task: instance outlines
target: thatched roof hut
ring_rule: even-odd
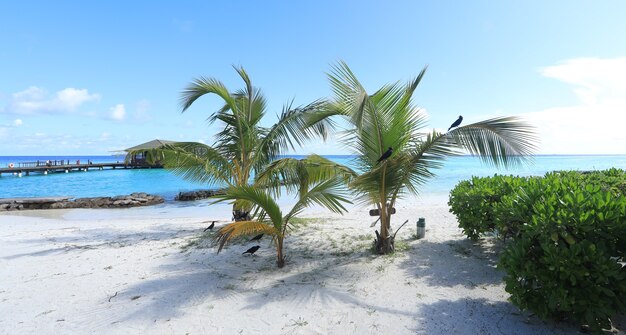
[[[161,165],[158,159],[155,159],[151,153],[153,153],[154,149],[158,149],[162,148],[167,145],[178,143],[175,141],[173,141],[156,139],[145,143],[143,143],[123,150],[127,153],[125,161],[134,166],[147,166],[160,167]]]
[[[174,141],[156,139],[142,144],[137,145],[133,147],[125,149],[124,151],[129,152],[134,152],[142,150],[147,150],[160,148],[168,144],[173,144],[178,142]]]

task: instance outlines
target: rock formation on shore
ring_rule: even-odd
[[[223,194],[225,190],[199,190],[195,191],[181,192],[175,197],[175,200],[180,201],[190,201],[209,198],[217,194]]]
[[[152,205],[165,202],[161,196],[143,193],[133,193],[129,195],[125,195],[112,197],[98,197],[78,198],[74,199],[69,197],[30,198],[0,199],[0,211],[44,209],[82,208],[122,208],[144,206]]]

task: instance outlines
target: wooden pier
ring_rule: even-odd
[[[68,173],[74,171],[100,170],[121,168],[125,169],[146,168],[158,168],[158,166],[149,166],[141,164],[130,164],[122,162],[102,163],[82,162],[78,161],[74,162],[64,161],[49,161],[26,162],[22,162],[15,164],[10,164],[9,167],[0,168],[0,177],[3,174],[14,174],[19,177],[31,175],[29,173],[39,173],[43,174],[54,173]]]

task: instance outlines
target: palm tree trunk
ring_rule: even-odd
[[[384,254],[393,253],[394,249],[394,244],[393,237],[390,236],[389,230],[390,224],[391,208],[387,205],[387,201],[385,185],[386,171],[386,162],[384,162],[385,166],[383,167],[381,192],[380,197],[380,203],[378,203],[381,226],[380,225],[381,230],[380,234],[377,234],[376,244],[375,246],[378,254]]]
[[[381,222],[381,233],[376,236],[375,246],[377,254],[386,254],[393,253],[395,249],[393,237],[390,235],[389,231],[390,213],[385,212],[383,214],[381,210],[380,220]],[[384,206],[380,208],[387,207]]]
[[[249,209],[243,206],[239,203],[236,200],[233,206],[232,215],[233,221],[247,221],[251,220],[250,211]]]
[[[276,239],[277,259],[277,264],[278,268],[280,268],[284,267],[285,263],[285,259],[283,253],[283,238],[277,235]]]
[[[233,221],[247,221],[251,220],[250,214],[249,211],[244,210],[240,209],[233,208],[233,213],[232,211],[233,217]]]

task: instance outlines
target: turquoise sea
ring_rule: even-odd
[[[11,174],[1,174],[0,179],[0,198],[51,196],[90,197],[99,196],[111,196],[142,192],[161,195],[170,201],[180,191],[217,188],[217,185],[208,185],[195,183],[184,180],[165,169],[118,169],[114,170],[91,170],[87,172],[53,173],[47,175],[33,173],[29,176],[18,177]],[[424,195],[445,195],[461,180],[476,176],[487,176],[495,174],[532,175],[541,175],[553,170],[600,170],[614,167],[626,169],[626,155],[547,155],[545,156],[535,156],[532,163],[528,166],[507,170],[499,170],[483,163],[477,158],[468,156],[454,157],[447,160],[442,169],[436,170],[437,177],[429,181],[422,189]],[[0,156],[0,167],[7,167],[9,163],[27,162],[51,160],[65,160],[86,162],[90,160],[94,163],[123,161],[123,156]],[[351,165],[352,156],[325,156],[341,164]]]

